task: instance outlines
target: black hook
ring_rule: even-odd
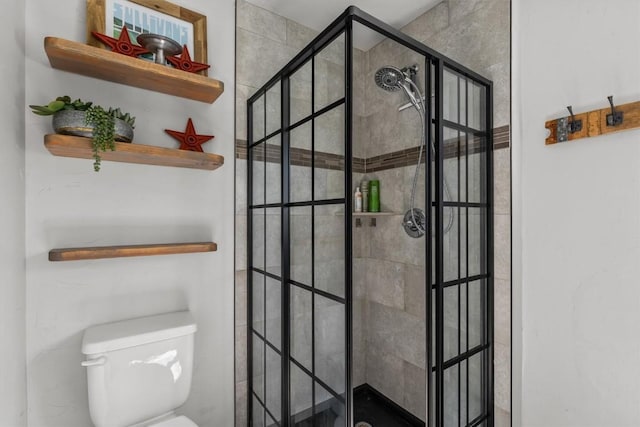
[[[623,123],[623,112],[619,111],[616,111],[613,102],[613,96],[608,96],[608,100],[610,104],[611,108],[611,114],[606,115],[606,120],[607,126],[617,126]]]
[[[570,133],[574,133],[582,130],[582,120],[576,120],[572,110],[572,106],[567,106],[567,108],[570,114],[571,118],[571,120],[568,125],[569,125],[569,131]]]

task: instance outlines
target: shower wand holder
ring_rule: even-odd
[[[613,105],[613,97],[608,97],[609,106],[604,108],[574,115],[571,107],[567,107],[571,115],[547,121],[544,126],[549,132],[548,136],[545,140],[545,145],[550,145],[568,141],[573,141],[579,139],[604,135],[625,130],[640,128],[640,101],[630,103],[617,106]]]

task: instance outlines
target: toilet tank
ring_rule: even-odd
[[[197,328],[192,315],[187,311],[183,311],[99,325],[85,329],[81,351],[87,356],[82,364],[87,367],[87,375],[89,406],[92,421],[96,427],[126,427],[168,413],[182,405],[187,399],[191,385],[193,362],[194,334]]]

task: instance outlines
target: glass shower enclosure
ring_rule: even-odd
[[[492,219],[492,82],[400,32],[355,7],[350,7],[248,100],[248,320],[249,422],[251,426],[493,426],[493,260]],[[382,212],[354,212],[354,189],[368,179],[380,180]],[[397,70],[398,82],[378,71],[383,68]],[[423,232],[405,233],[407,218]],[[424,213],[422,218],[406,214],[411,206]],[[382,89],[382,79],[397,86]]]

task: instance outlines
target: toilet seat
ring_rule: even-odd
[[[193,421],[188,418],[184,416],[178,416],[178,417],[166,419],[163,421],[158,422],[160,423],[149,424],[148,427],[198,427]]]

